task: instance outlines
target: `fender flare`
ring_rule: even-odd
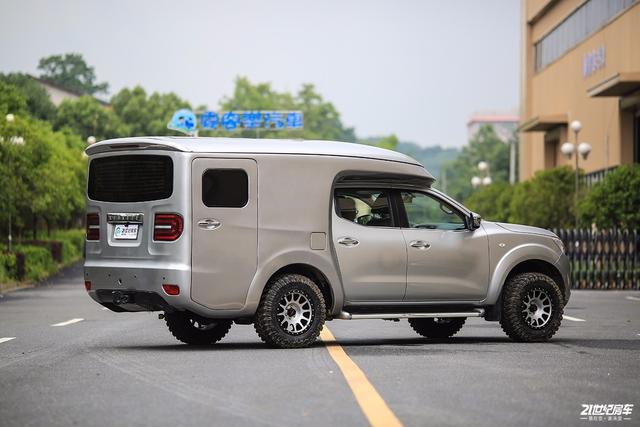
[[[539,260],[547,262],[552,265],[555,265],[561,255],[544,245],[536,243],[527,243],[513,248],[504,255],[497,263],[493,271],[489,284],[487,296],[482,302],[485,305],[495,305],[500,296],[506,280],[509,274],[516,266],[525,261],[534,260]]]
[[[243,312],[255,312],[259,304],[263,291],[271,277],[279,270],[290,265],[297,264],[303,264],[316,269],[322,273],[327,280],[329,289],[333,298],[333,306],[329,308],[329,313],[333,313],[341,308],[343,304],[344,297],[339,277],[334,264],[332,258],[327,259],[327,255],[325,251],[316,253],[308,250],[292,250],[275,254],[259,266],[248,290]]]

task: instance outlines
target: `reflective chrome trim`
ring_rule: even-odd
[[[422,313],[398,313],[368,314],[353,314],[343,311],[335,318],[345,320],[374,319],[388,319],[411,318],[437,318],[470,317],[484,317],[485,312],[484,309],[475,309],[474,311],[466,312],[444,312]]]
[[[143,213],[107,213],[107,223],[126,223],[143,224]]]

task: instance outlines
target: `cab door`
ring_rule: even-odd
[[[212,309],[238,309],[243,306],[249,286],[255,274],[257,266],[257,241],[258,237],[257,224],[258,203],[257,194],[257,163],[251,159],[230,159],[198,158],[192,162],[192,269],[191,299]]]
[[[335,189],[334,208],[332,215],[332,227],[333,243],[338,260],[345,296],[347,302],[402,302],[406,286],[406,247],[401,230],[398,226],[391,205],[391,191],[383,189],[352,188],[350,189]]]
[[[398,202],[402,218],[402,231],[406,244],[408,258],[407,271],[407,288],[405,301],[415,302],[445,300],[476,301],[486,297],[489,277],[489,260],[488,237],[482,227],[472,231],[466,228],[463,214],[434,193],[400,190]]]

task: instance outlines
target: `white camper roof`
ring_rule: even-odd
[[[167,150],[200,153],[238,153],[319,155],[353,157],[377,159],[411,164],[421,166],[417,161],[401,153],[368,145],[333,141],[277,139],[226,138],[222,137],[130,137],[117,139],[105,140],[92,145],[86,149],[86,153],[90,155],[117,150],[133,150],[137,149],[146,150]]]

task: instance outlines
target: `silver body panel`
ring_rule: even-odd
[[[405,240],[400,229],[391,227],[369,227],[351,222],[339,217],[332,208],[333,234],[333,242],[345,293],[345,299],[348,303],[369,302],[402,301],[406,291],[407,257]],[[346,245],[339,243],[344,239],[353,239],[357,244]]]
[[[171,156],[174,164],[173,193],[168,199],[137,203],[112,203],[87,200],[87,211],[100,213],[100,242],[87,241],[85,279],[92,282],[91,297],[98,301],[97,291],[123,290],[155,292],[176,310],[189,310],[206,317],[232,318],[251,317],[255,313],[265,286],[275,272],[293,264],[303,264],[319,270],[329,284],[333,303],[329,314],[337,317],[346,305],[387,304],[438,305],[467,303],[479,307],[496,304],[507,274],[520,262],[532,259],[542,260],[556,267],[564,279],[565,294],[568,295],[568,262],[550,233],[540,229],[511,231],[498,224],[483,221],[481,229],[450,232],[367,227],[345,221],[335,213],[333,193],[337,177],[346,174],[380,174],[412,178],[411,186],[420,181],[426,191],[434,178],[413,159],[395,152],[354,144],[314,141],[249,140],[220,138],[130,138],[100,142],[86,149],[91,159],[122,154],[159,154]],[[244,209],[208,208],[201,203],[199,178],[204,168],[226,166],[245,168],[250,177],[250,201]],[[153,217],[156,212],[174,212],[184,216],[184,232],[175,242],[154,242],[151,238]],[[133,241],[113,241],[113,224],[106,222],[107,214],[142,215],[138,238]],[[410,255],[407,245],[416,232],[436,244],[425,253]],[[169,296],[162,289],[162,283],[179,284],[181,295]],[[208,219],[219,221],[221,227],[211,230],[198,227],[198,222]],[[337,242],[344,237],[354,237],[360,244],[350,248]]]

